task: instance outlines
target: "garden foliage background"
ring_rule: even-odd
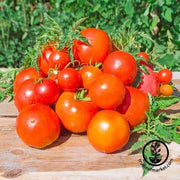
[[[21,64],[28,49],[33,47],[36,42],[36,38],[42,33],[42,26],[45,22],[44,14],[46,13],[58,23],[64,32],[78,20],[84,17],[88,17],[84,23],[83,21],[83,26],[88,27],[97,27],[103,29],[118,41],[126,46],[127,42],[129,48],[124,48],[124,50],[135,52],[134,48],[138,47],[141,51],[145,51],[150,54],[151,60],[154,64],[160,64],[169,68],[174,71],[180,71],[180,0],[97,0],[35,0],[0,0],[0,67],[19,67]],[[156,66],[157,70],[160,66]]]

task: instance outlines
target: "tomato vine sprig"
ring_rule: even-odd
[[[129,155],[130,154],[136,151],[137,152],[141,152],[142,154],[142,149],[146,143],[152,140],[160,140],[166,143],[169,143],[173,141],[180,144],[180,134],[177,130],[180,124],[180,116],[170,116],[165,112],[160,112],[158,111],[163,110],[167,107],[180,101],[180,97],[175,96],[163,97],[152,97],[150,94],[149,97],[150,107],[149,112],[145,113],[147,114],[147,120],[145,123],[141,124],[134,128],[131,132],[131,134],[135,133],[135,132],[140,134],[138,141],[134,143],[131,147],[129,151]],[[145,166],[141,166],[143,167],[143,175],[145,175],[154,167],[147,164],[144,160],[143,162]],[[149,168],[144,168],[144,167],[148,167]]]

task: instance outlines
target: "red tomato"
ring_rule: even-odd
[[[37,148],[43,148],[49,145],[55,141],[59,136],[60,132],[60,122],[55,112],[48,106],[40,104],[32,104],[34,105],[29,105],[27,106],[21,111],[16,120],[16,130],[18,135],[24,143],[25,143],[30,146]]]
[[[49,58],[49,62],[50,68],[58,68],[58,70],[60,70],[64,68],[70,61],[70,60],[69,56],[67,52],[58,50],[54,50],[51,54]]]
[[[106,59],[105,60],[103,65],[104,67],[103,72],[105,73],[114,75],[118,77],[125,85],[129,85],[133,83],[135,79],[137,72],[137,65],[135,60],[132,55],[126,52],[120,51],[117,51],[110,53]]]
[[[15,105],[19,112],[20,111],[24,108],[24,107],[28,105],[33,104],[35,103],[34,98],[35,95],[34,92],[35,83],[33,79],[28,79],[30,80],[27,80],[21,84],[17,90],[16,94],[15,92],[14,101]]]
[[[49,105],[53,104],[54,103],[55,103],[58,98],[60,94],[60,91],[58,85],[53,80],[49,79],[43,79],[43,80],[36,84],[34,90],[34,94],[35,102],[38,103]]]
[[[158,81],[163,84],[168,84],[172,79],[172,72],[168,69],[163,69],[159,71],[158,76]]]
[[[150,74],[146,74],[144,71],[142,77],[142,81],[137,88],[146,94],[150,93],[153,97],[154,96],[159,94],[159,83],[156,75],[153,71],[152,69],[147,66],[145,66],[149,73]]]
[[[93,64],[96,62],[103,62],[109,53],[111,49],[111,42],[106,32],[100,29],[92,28],[82,29],[81,33],[84,38],[85,36],[90,45],[78,40],[74,40],[73,50],[74,58],[75,60],[79,60],[81,63],[85,63],[89,64],[89,63]]]
[[[148,62],[148,60],[149,58],[147,53],[145,52],[140,52],[136,55],[139,57],[142,57],[143,59],[143,61]]]
[[[82,83],[82,79],[81,76],[78,71],[72,68],[66,68],[59,72],[58,77],[58,82],[59,86],[62,90],[69,91],[75,91],[80,87]]]
[[[65,128],[70,131],[76,133],[81,133],[86,131],[89,123],[94,115],[97,111],[98,110],[96,106],[91,102],[89,101],[74,100],[75,93],[71,92],[63,92],[60,96],[56,104],[55,109],[56,112]]]
[[[53,53],[51,52],[55,51],[55,48],[53,46],[49,46],[51,47],[48,47],[43,50],[42,51],[42,57],[39,57],[38,64],[40,72],[41,71],[46,75],[47,75],[50,67],[49,59],[51,54]]]
[[[145,122],[147,118],[146,113],[149,109],[149,101],[147,95],[142,92],[139,90],[133,87],[129,86],[126,87],[126,92],[125,97],[121,105],[116,108],[116,110],[122,114],[123,114],[123,116],[129,123],[131,128],[133,128],[140,124]]]
[[[29,79],[38,80],[39,76],[37,71],[32,67],[28,67],[30,68],[24,69],[17,74],[14,81],[14,85],[13,88],[15,94],[17,91],[17,90],[21,84],[25,81]]]
[[[87,89],[89,89],[90,85],[100,76],[103,74],[101,70],[98,68],[94,66],[86,66],[82,68],[79,72],[81,75],[83,83],[83,87]]]
[[[123,84],[120,79],[112,75],[107,74],[103,74],[93,82],[89,89],[89,97],[91,98],[92,102],[94,102],[97,107],[104,109],[111,109],[116,107],[121,104],[125,96],[125,89]]]
[[[95,114],[90,123],[88,127],[87,134],[89,142],[91,143],[93,147],[102,152],[109,153],[111,153],[121,149],[126,145],[129,139],[130,133],[130,129],[128,123],[123,117],[121,114],[116,111],[110,110],[102,110]]]
[[[173,93],[173,89],[171,85],[167,84],[164,84],[160,86],[160,91],[161,95],[166,96],[171,96]]]

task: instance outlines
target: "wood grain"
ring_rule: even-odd
[[[15,120],[18,113],[13,103],[4,102],[0,104],[0,179],[14,178],[15,179],[37,179],[35,180],[44,179],[42,180],[51,179],[70,179],[74,180],[105,179],[124,179],[133,179],[131,180],[141,179],[142,172],[142,168],[137,160],[143,157],[139,154],[128,155],[129,147],[137,140],[138,136],[137,134],[133,134],[127,145],[121,150],[112,154],[106,154],[96,151],[89,143],[86,134],[79,135],[77,134],[72,134],[63,129],[59,139],[54,143],[48,147],[41,150],[29,147],[22,142],[17,135],[15,129]],[[180,147],[177,143],[172,143],[168,146],[170,153],[168,161],[173,158],[173,163],[167,170],[160,172],[151,172],[142,179],[148,180],[157,179],[171,179],[175,180],[180,178],[178,176],[180,169]],[[169,114],[180,113],[180,103],[178,103],[168,108]],[[176,79],[174,82],[178,90],[180,90],[180,79]],[[178,91],[175,95],[179,95]]]

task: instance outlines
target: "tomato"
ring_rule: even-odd
[[[126,52],[120,51],[116,51],[111,53],[110,53],[106,59],[105,60],[103,65],[104,67],[103,72],[105,73],[114,75],[118,77],[125,85],[129,85],[133,83],[135,79],[137,72],[137,65],[135,60],[133,56],[130,54]]]
[[[60,96],[56,104],[55,109],[56,112],[65,128],[70,131],[76,133],[81,133],[86,131],[89,123],[94,115],[97,111],[98,109],[91,101],[87,101],[75,100],[74,95],[75,97],[75,93],[71,92],[63,92]]]
[[[160,91],[161,95],[166,96],[171,96],[173,94],[173,90],[172,86],[167,84],[164,84],[160,86]]]
[[[51,144],[52,143],[59,137],[60,133],[60,122],[58,117],[56,114],[49,106],[40,104],[32,104],[34,105],[29,105],[24,108],[19,114],[16,120],[16,130],[18,135],[24,143],[25,143],[30,146],[37,148],[43,148]]]
[[[168,69],[163,69],[159,71],[158,76],[158,81],[163,84],[168,84],[172,79],[172,72]]]
[[[147,70],[150,73],[148,74],[144,73],[146,72],[142,72],[142,81],[138,86],[137,88],[146,94],[150,93],[153,97],[154,96],[159,94],[159,83],[156,75],[154,71],[153,73],[153,70],[147,66],[145,66]]]
[[[139,90],[133,87],[129,86],[126,87],[126,92],[125,97],[121,105],[116,108],[116,110],[122,114],[123,114],[123,117],[128,121],[131,128],[133,128],[140,124],[145,122],[147,118],[146,113],[149,109],[149,101],[147,95]]]
[[[123,84],[120,79],[112,75],[107,74],[103,74],[93,82],[89,89],[89,97],[91,98],[92,102],[94,102],[97,107],[104,109],[111,109],[116,107],[121,104],[125,96],[125,89]]]
[[[73,50],[74,58],[75,60],[79,60],[82,63],[93,64],[96,62],[103,62],[108,54],[110,53],[111,47],[111,42],[106,32],[100,29],[92,28],[86,28],[88,29],[83,29],[81,32],[82,36],[86,38],[90,45],[87,44],[79,40],[74,40]]]
[[[50,68],[54,68],[52,69],[57,68],[58,70],[62,70],[70,61],[70,59],[68,53],[64,51],[58,50],[54,50],[51,54],[49,58],[49,62]]]
[[[144,59],[142,61],[148,62],[148,60],[149,58],[147,53],[145,52],[140,52],[136,55],[139,57],[142,57]]]
[[[13,88],[15,94],[17,91],[17,90],[22,83],[27,80],[30,79],[38,80],[39,76],[37,71],[32,67],[31,67],[24,69],[19,72],[16,76],[14,81],[14,85]]]
[[[34,98],[36,103],[47,104],[45,105],[50,105],[54,103],[55,103],[58,98],[60,94],[60,91],[58,85],[53,80],[49,79],[43,79],[43,80],[36,84],[34,90],[34,95],[35,93]]]
[[[102,152],[109,153],[111,153],[121,149],[126,145],[129,139],[130,133],[130,129],[128,123],[123,117],[121,114],[116,111],[112,110],[102,110],[95,114],[90,123],[88,127],[87,133],[88,139],[92,146],[98,150]]]
[[[16,94],[15,92],[14,101],[15,105],[19,112],[20,111],[24,108],[24,107],[28,105],[33,104],[35,103],[34,98],[35,95],[34,92],[35,83],[33,79],[29,79],[25,81],[24,81],[19,87],[17,90]]]
[[[55,48],[52,46],[48,47],[47,47],[43,50],[42,51],[42,57],[39,57],[38,62],[39,70],[41,71],[46,75],[47,75],[50,67],[49,59],[51,54],[52,54],[53,51],[55,51]]]
[[[82,83],[82,79],[81,76],[78,71],[72,68],[66,68],[59,72],[58,77],[58,82],[59,86],[62,90],[69,91],[76,91],[80,86],[81,88]]]
[[[83,83],[83,87],[87,89],[89,89],[90,85],[100,76],[103,74],[101,70],[98,68],[94,66],[86,66],[82,68],[79,72],[81,75]]]

